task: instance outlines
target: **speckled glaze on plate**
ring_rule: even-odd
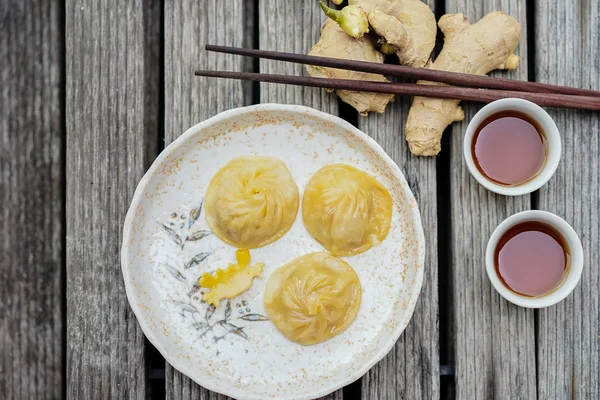
[[[127,297],[145,334],[170,364],[206,388],[239,399],[311,399],[323,396],[358,379],[390,350],[409,322],[422,285],[425,245],[418,206],[400,170],[375,141],[348,123],[338,118],[307,107],[272,104],[263,104],[224,112],[191,128],[162,152],[138,185],[125,221],[121,259]],[[249,291],[230,301],[222,301],[217,309],[200,301],[201,291],[196,283],[199,276],[235,261],[235,248],[224,243],[209,232],[201,205],[207,185],[218,169],[234,157],[248,154],[277,156],[285,162],[298,186],[301,195],[310,176],[320,168],[330,163],[347,163],[370,173],[386,186],[392,196],[394,205],[390,232],[382,244],[356,256],[342,258],[357,271],[363,289],[362,302],[357,318],[347,330],[323,343],[304,347],[286,339],[267,318],[263,304],[264,287],[270,274],[278,267],[301,255],[324,250],[307,232],[302,222],[301,211],[289,232],[276,242],[251,251],[252,262],[265,262],[262,279],[256,279]]]

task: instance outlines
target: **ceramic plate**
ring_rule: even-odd
[[[128,299],[146,336],[171,365],[208,389],[241,399],[310,399],[323,396],[358,379],[390,350],[408,323],[422,285],[424,257],[424,238],[417,204],[399,168],[375,141],[342,119],[306,107],[265,104],[224,112],[191,128],[163,151],[140,182],[125,221],[122,251],[122,268]],[[235,249],[210,234],[201,205],[207,185],[218,169],[234,157],[249,154],[277,156],[285,162],[298,186],[301,195],[310,176],[320,168],[330,163],[347,163],[370,173],[386,186],[393,198],[392,224],[388,237],[379,245],[357,256],[343,258],[357,271],[363,289],[362,302],[357,318],[346,331],[320,344],[305,347],[287,340],[267,318],[263,304],[263,293],[268,276],[277,268],[297,257],[311,252],[324,250],[307,232],[302,222],[301,209],[291,230],[275,243],[251,251],[253,262],[265,262],[262,279],[256,279],[250,290],[230,301],[222,301],[218,309],[203,303],[197,281],[202,273],[225,267],[235,260]]]

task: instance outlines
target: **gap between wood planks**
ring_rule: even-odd
[[[527,50],[528,64],[528,72],[527,70],[528,81],[536,81],[536,77],[535,70],[536,66],[535,59],[535,31],[536,27],[535,14],[535,9],[537,0],[531,0],[526,3],[527,34],[528,52]],[[534,328],[535,350],[536,393],[539,395],[539,343],[538,339],[539,335],[539,312],[536,308],[534,311]],[[539,190],[535,190],[531,195],[531,201],[530,208],[534,210],[539,208]]]
[[[455,392],[453,374],[454,374],[453,343],[453,332],[451,322],[452,300],[450,258],[451,247],[450,234],[451,223],[450,172],[450,132],[447,128],[442,137],[442,150],[436,160],[436,192],[438,227],[437,237],[438,269],[438,302],[439,356],[439,360],[442,365],[440,369],[440,397],[446,399],[455,399]],[[438,21],[446,12],[445,0],[435,0],[435,16]],[[438,54],[443,46],[443,36],[438,27],[434,56]],[[447,369],[451,369],[452,374],[442,374]]]
[[[145,28],[158,27],[158,57],[154,61],[158,64],[155,68],[158,72],[158,98],[156,102],[158,106],[157,114],[156,141],[156,152],[152,157],[148,157],[149,161],[154,159],[165,149],[165,39],[165,20],[164,16],[165,4],[165,0],[159,0],[157,16],[158,21],[145,21]],[[144,342],[146,357],[145,356],[148,384],[147,386],[148,390],[147,397],[150,399],[165,399],[166,395],[165,388],[165,359],[155,347],[154,347],[145,336]]]
[[[59,13],[60,35],[61,39],[60,58],[60,99],[61,119],[60,123],[61,131],[61,162],[60,171],[62,183],[61,194],[61,201],[63,205],[61,217],[61,224],[62,228],[61,237],[62,280],[61,285],[61,304],[62,316],[61,320],[63,325],[62,338],[63,347],[62,352],[63,361],[62,366],[63,381],[62,382],[62,392],[63,398],[67,398],[67,339],[68,335],[67,328],[67,233],[66,229],[67,225],[67,212],[66,208],[67,194],[67,170],[66,166],[67,142],[66,97],[66,8],[65,2],[61,2]]]

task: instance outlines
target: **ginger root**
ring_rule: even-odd
[[[368,16],[369,22],[378,35],[383,37],[382,50],[387,53],[395,51],[401,62],[406,65],[421,67],[426,65],[435,44],[436,30],[435,17],[427,5],[418,0],[349,0],[349,7],[360,7]],[[310,55],[383,63],[384,55],[377,50],[376,38],[365,36],[356,39],[346,34],[338,24],[328,18],[322,27],[320,41],[309,51]],[[389,102],[393,101],[394,95],[386,94],[338,90],[337,94],[345,102],[351,105],[364,115],[372,111],[382,113]],[[311,66],[307,66],[308,75],[316,77],[370,81],[389,82],[383,75]]]
[[[366,13],[359,7],[354,5],[346,6],[341,10],[337,10],[329,8],[321,1],[319,1],[320,6],[326,16],[337,22],[344,32],[352,37],[357,39],[363,36],[364,34],[369,32],[369,22]]]
[[[361,7],[368,15],[369,22],[375,32],[384,39],[385,43],[393,48],[397,55],[401,64],[416,67],[424,67],[428,62],[435,43],[437,30],[435,17],[429,6],[419,0],[349,0],[349,4]]]
[[[502,12],[490,12],[478,22],[471,25],[463,14],[449,14],[442,17],[438,24],[445,38],[445,44],[437,59],[428,67],[432,69],[483,75],[497,69],[517,69],[519,62],[519,57],[513,54],[521,38],[521,28],[519,23],[512,17]],[[419,97],[415,97],[408,116],[405,133],[411,152],[416,155],[430,156],[437,155],[441,149],[440,141],[444,130],[453,122],[461,120],[465,117],[458,100],[449,100]],[[417,82],[421,84],[437,84],[430,82]]]
[[[321,36],[319,42],[310,50],[309,55],[358,60],[383,63],[384,57],[376,48],[372,38],[365,36],[355,39],[346,34],[337,23],[327,18],[321,29]],[[337,90],[337,94],[343,101],[351,105],[360,113],[364,115],[372,111],[383,113],[388,103],[394,99],[394,95],[368,92],[357,92],[345,90]],[[389,82],[383,75],[345,70],[307,65],[306,69],[310,76],[322,78],[351,79],[362,81],[368,81]]]

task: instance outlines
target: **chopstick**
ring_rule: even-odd
[[[561,94],[524,92],[518,91],[483,89],[450,86],[428,85],[421,85],[405,83],[395,83],[368,81],[362,81],[342,79],[317,78],[298,76],[263,74],[247,72],[216,71],[196,70],[195,75],[200,76],[274,83],[347,90],[441,98],[480,102],[487,103],[504,98],[519,98],[531,101],[541,106],[596,110],[600,110],[600,97],[581,96]]]
[[[554,85],[545,83],[521,81],[511,79],[468,74],[404,66],[325,57],[300,54],[223,46],[207,44],[204,48],[209,51],[283,61],[364,72],[440,82],[458,86],[472,87],[526,92],[566,94],[583,96],[600,97],[600,91]]]

